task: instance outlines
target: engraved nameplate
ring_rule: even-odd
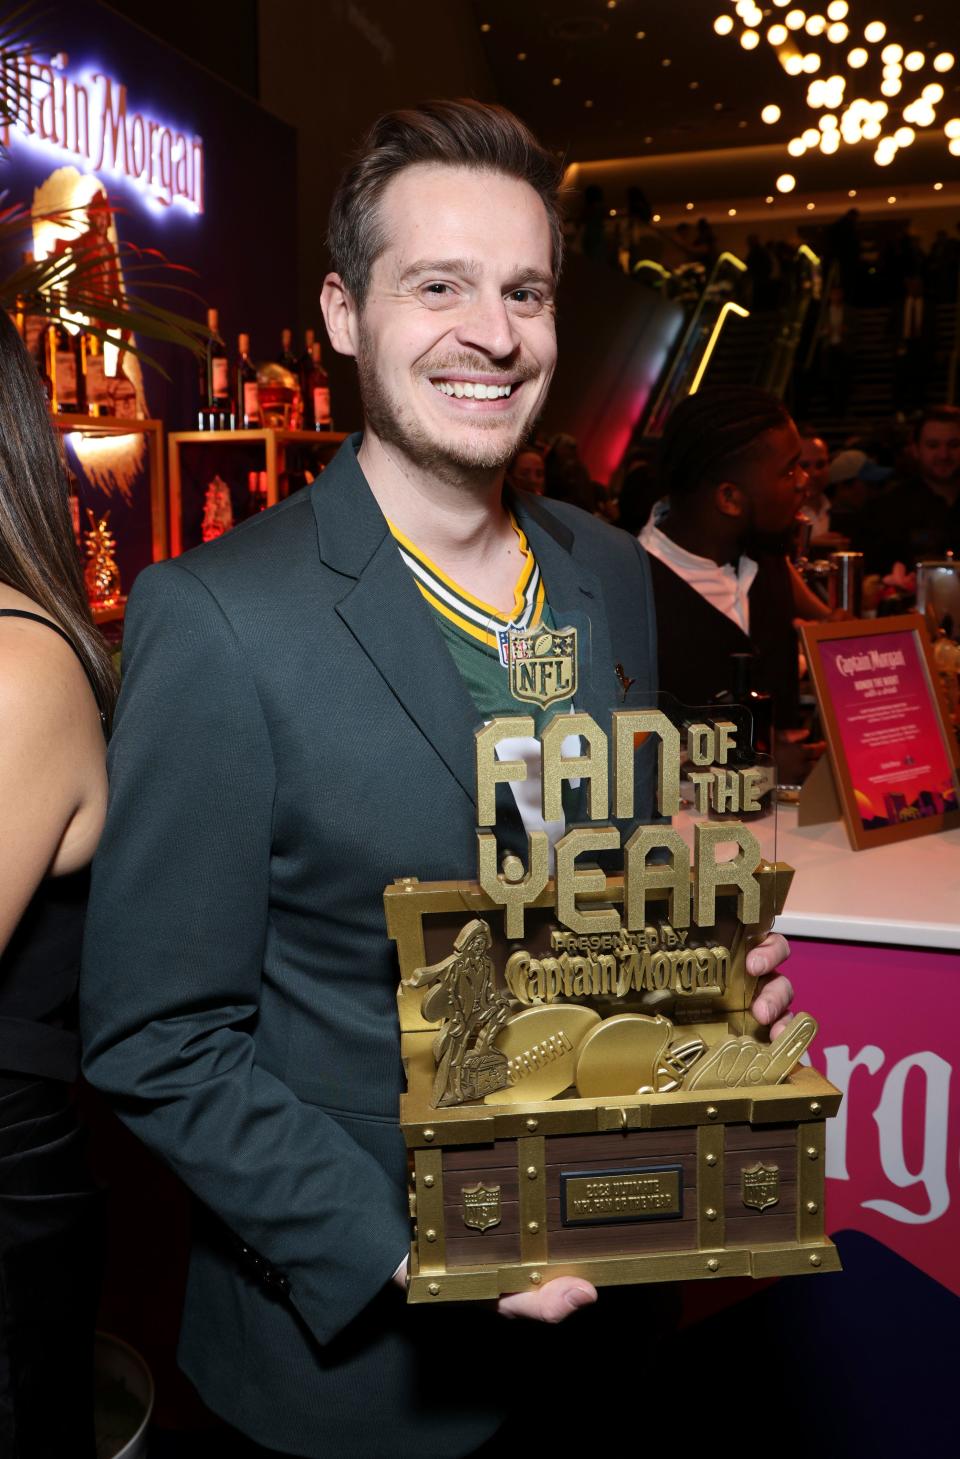
[[[682,1167],[678,1165],[654,1165],[604,1171],[584,1171],[560,1172],[562,1222],[564,1226],[677,1218],[682,1216]]]

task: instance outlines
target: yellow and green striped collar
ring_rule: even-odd
[[[516,586],[512,613],[504,613],[470,594],[445,574],[390,521],[388,526],[421,593],[434,609],[468,635],[500,653],[500,637],[496,629],[508,625],[518,628],[529,628],[539,622],[543,610],[545,592],[539,568],[523,531],[511,513],[510,520],[519,541],[523,562]]]

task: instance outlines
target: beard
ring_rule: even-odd
[[[365,331],[361,328],[357,357],[358,379],[365,421],[382,441],[395,447],[415,463],[418,468],[454,482],[472,474],[486,475],[507,465],[535,425],[536,403],[507,428],[502,418],[477,414],[467,418],[471,427],[469,438],[462,440],[433,433],[413,412],[395,399],[378,371],[374,349]],[[490,371],[490,360],[464,353],[426,362],[417,372],[423,379],[459,369],[466,371]],[[534,366],[520,362],[509,373],[526,381],[536,379],[540,373]]]

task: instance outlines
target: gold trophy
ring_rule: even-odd
[[[750,1013],[756,982],[746,971],[746,953],[768,933],[785,900],[793,869],[766,857],[753,825],[773,803],[775,776],[740,747],[745,736],[733,717],[678,720],[660,708],[614,710],[609,731],[583,713],[557,715],[541,733],[543,821],[557,818],[564,780],[577,776],[589,819],[569,829],[556,846],[556,870],[549,876],[546,834],[530,832],[526,863],[511,854],[496,862],[496,783],[524,778],[525,766],[496,757],[499,742],[532,734],[533,720],[520,716],[494,720],[477,733],[478,875],[472,883],[425,883],[401,877],[384,892],[388,931],[397,942],[401,974],[398,1001],[407,1092],[401,1099],[401,1122],[410,1155],[412,1236],[408,1299],[417,1302],[494,1298],[568,1274],[602,1285],[734,1276],[764,1277],[839,1270],[838,1252],[823,1232],[825,1120],[839,1109],[840,1093],[801,1058],[817,1032],[815,1020],[800,1012],[773,1041]],[[633,825],[637,745],[656,750],[657,823]],[[621,849],[623,871],[610,875],[586,864],[588,857]],[[560,744],[578,734],[583,754],[565,759]],[[625,843],[611,818],[631,827]]]

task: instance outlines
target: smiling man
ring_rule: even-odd
[[[555,291],[560,262],[559,165],[508,112],[476,103],[441,102],[380,119],[334,200],[323,311],[333,347],[358,360],[365,424],[312,487],[208,546],[141,574],[128,604],[124,684],[111,751],[111,810],[94,877],[82,998],[88,1077],[114,1098],[119,1115],[181,1175],[200,1203],[181,1342],[181,1362],[207,1402],[250,1440],[286,1455],[456,1459],[489,1437],[522,1387],[511,1382],[531,1352],[529,1318],[554,1325],[597,1298],[587,1282],[565,1277],[489,1308],[408,1309],[401,1293],[409,1234],[406,1157],[397,1119],[402,1080],[395,1000],[398,968],[384,925],[382,890],[395,876],[472,879],[476,865],[473,733],[492,714],[512,710],[502,648],[511,629],[582,624],[576,705],[603,716],[616,702],[618,662],[642,689],[654,689],[655,645],[646,558],[636,541],[569,507],[503,493],[503,471],[543,406],[556,360]],[[789,984],[771,971],[785,954],[781,938],[753,950],[751,971],[766,974],[754,1010],[775,1026],[790,1002]],[[522,849],[538,807],[518,800],[497,817],[501,846]],[[537,1364],[570,1363],[539,1329]],[[562,1415],[532,1411],[539,1432]]]

